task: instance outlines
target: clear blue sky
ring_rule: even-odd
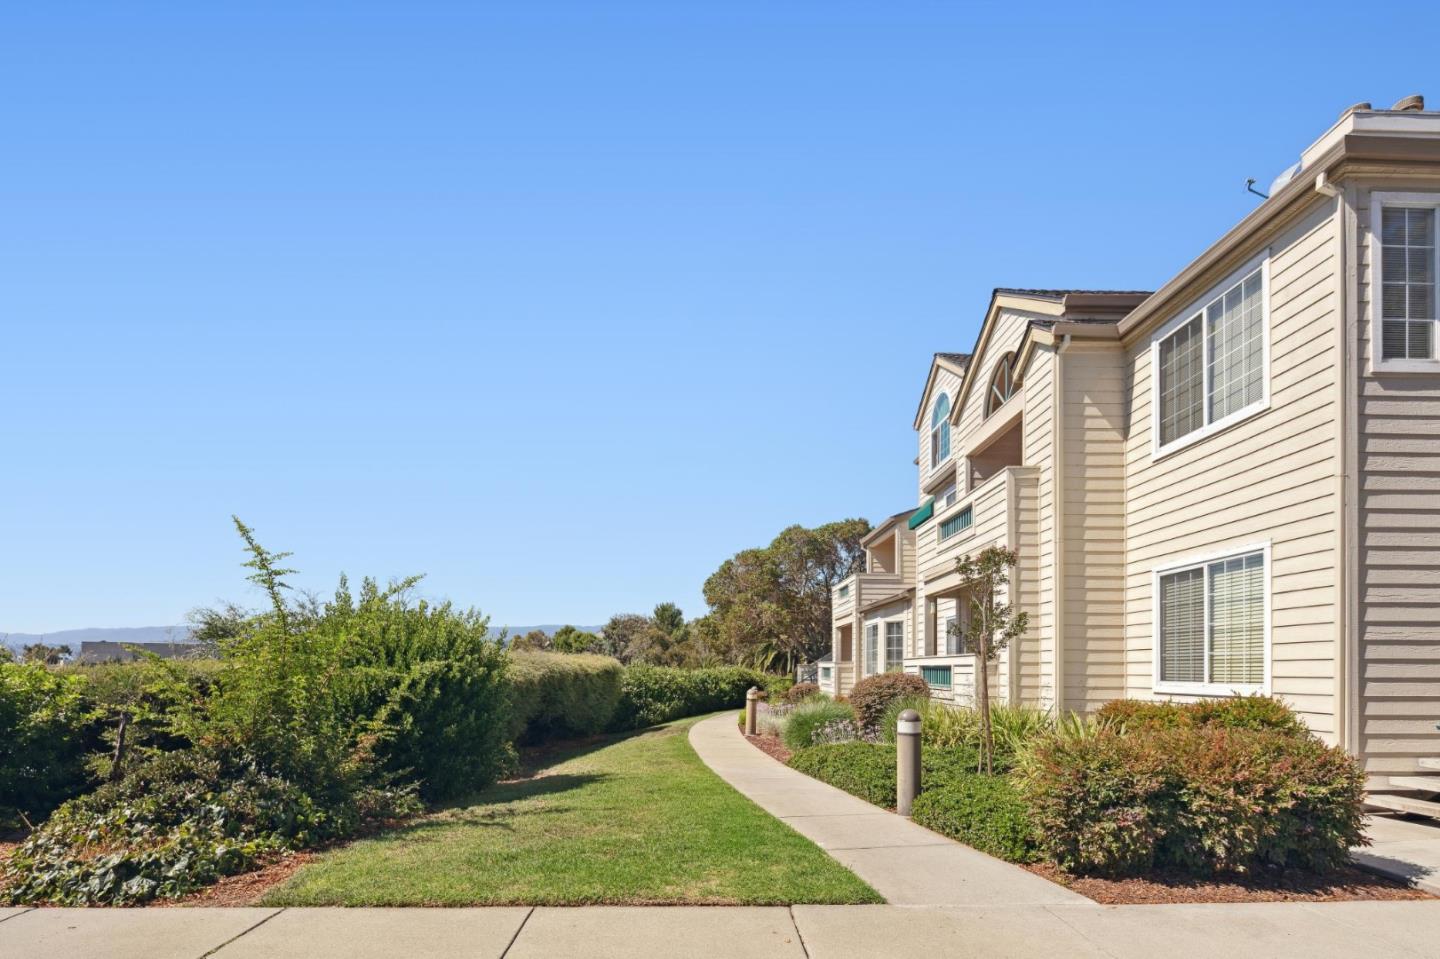
[[[1434,3],[1300,4],[1284,13],[1244,4],[1171,5],[727,3],[492,3],[10,4],[0,21],[0,631],[163,624],[220,597],[253,601],[228,516],[238,512],[272,549],[294,549],[302,585],[328,591],[337,575],[428,573],[424,592],[479,606],[499,623],[585,622],[671,600],[697,615],[703,578],[736,549],[766,543],[783,525],[888,514],[914,502],[912,415],[932,351],[969,349],[994,285],[1150,288],[1167,278],[1252,207],[1244,177],[1267,183],[1351,102],[1440,93],[1440,61],[1430,54],[1384,56],[1370,43],[1387,30],[1430,51],[1440,18]]]

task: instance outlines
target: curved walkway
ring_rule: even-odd
[[[1084,905],[1099,908],[1093,901],[1015,866],[954,841],[783,765],[744,740],[732,712],[703,720],[691,728],[690,741],[702,761],[745,796],[812,841],[867,882],[892,905],[918,906],[995,905]]]

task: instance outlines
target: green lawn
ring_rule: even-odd
[[[873,890],[821,850],[734,791],[699,761],[686,736],[695,719],[686,719],[650,730],[546,756],[527,779],[500,784],[461,804],[375,838],[359,841],[324,856],[263,897],[266,905],[305,906],[640,903],[742,904],[859,903],[884,901]]]

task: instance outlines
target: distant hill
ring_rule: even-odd
[[[46,634],[6,633],[0,629],[0,644],[8,646],[18,652],[25,646],[40,642],[53,646],[68,645],[78,654],[81,642],[108,642],[125,644],[187,642],[191,632],[190,626],[151,626],[124,628],[87,628],[58,631]],[[563,624],[548,624],[536,626],[518,626],[504,627],[509,637],[521,636],[533,630],[539,629],[552,636]],[[580,630],[599,634],[601,626],[576,626]],[[498,633],[502,627],[492,625],[492,632]]]
[[[42,642],[50,646],[68,645],[77,653],[82,642],[146,643],[181,643],[189,641],[191,630],[189,626],[150,626],[125,628],[85,628],[59,631],[43,634],[10,633],[0,630],[0,642],[18,651],[27,645]]]
[[[492,625],[491,632],[498,633],[502,628],[506,631],[508,638],[522,636],[534,630],[544,631],[548,635],[553,636],[565,624],[549,624],[536,626],[509,626],[503,627]],[[599,634],[603,628],[602,626],[586,626],[575,624],[571,624],[581,631]]]

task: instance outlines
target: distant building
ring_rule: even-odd
[[[167,659],[189,658],[199,654],[200,646],[193,643],[124,643],[112,641],[87,641],[81,643],[79,651],[73,662],[80,663],[127,662],[140,658],[137,650]]]

